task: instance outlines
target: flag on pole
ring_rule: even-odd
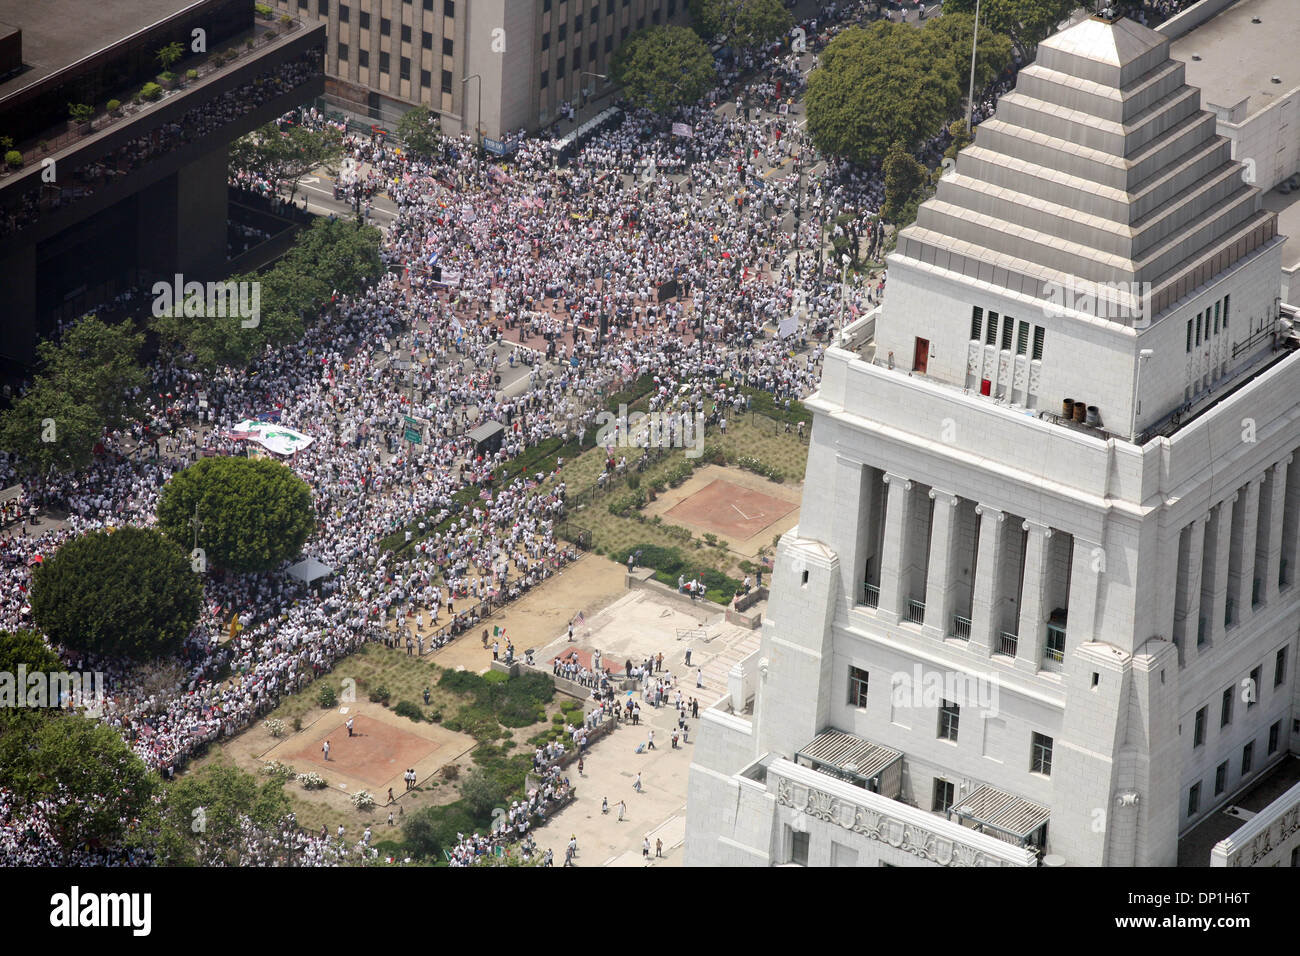
[[[576,623],[581,624],[585,623],[585,616],[584,612],[580,610],[577,615],[576,619]]]

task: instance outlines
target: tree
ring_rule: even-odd
[[[274,267],[264,273],[231,276],[227,282],[260,283],[260,312],[258,325],[247,329],[238,317],[216,318],[167,314],[153,318],[151,326],[165,343],[194,355],[195,364],[204,369],[246,365],[268,345],[275,346],[298,341],[303,335],[305,318],[327,301],[334,291],[352,292],[383,274],[384,268],[378,252],[380,239],[379,230],[350,221],[317,219],[312,228],[299,234],[292,249]]]
[[[160,818],[155,845],[158,863],[162,865],[207,866],[237,866],[249,863],[257,848],[277,844],[278,832],[292,808],[280,780],[260,784],[253,775],[231,766],[208,765],[166,787],[161,799]],[[291,862],[287,860],[271,860],[266,862]]]
[[[960,92],[963,104],[969,91],[972,36],[975,17],[962,13],[950,13],[945,10],[944,15],[927,22],[921,33],[934,58],[944,57],[949,60],[953,74],[959,78]],[[976,96],[997,78],[1012,61],[1012,41],[1008,36],[985,23],[980,25],[975,77]]]
[[[135,359],[143,346],[144,336],[134,332],[129,324],[107,325],[91,314],[80,319],[58,342],[43,341],[36,347],[43,370],[29,389],[8,410],[0,414],[0,445],[19,454],[33,470],[80,468],[89,463],[94,444],[106,428],[120,427],[129,409],[131,396],[147,382],[147,374]]]
[[[293,202],[298,184],[302,177],[319,166],[334,163],[341,157],[343,150],[342,133],[334,127],[313,130],[298,126],[282,132],[275,123],[269,123],[231,143],[229,164],[233,169],[253,172],[268,179],[279,186],[286,185],[290,186],[289,202]]]
[[[439,126],[437,117],[426,106],[420,105],[406,112],[399,121],[396,128],[396,136],[404,144],[408,150],[417,155],[427,157],[432,155],[438,144],[438,134]]]
[[[139,822],[150,817],[152,798],[159,782],[113,728],[82,716],[63,712],[50,712],[35,726],[0,725],[0,778],[14,794],[20,811],[39,801],[51,801],[53,809],[47,815],[56,832],[59,847],[68,852],[92,840],[111,846],[134,840],[141,829]]]
[[[123,424],[132,393],[147,384],[148,374],[137,359],[144,345],[144,334],[135,332],[129,321],[110,326],[91,313],[78,320],[57,343],[45,341],[36,346],[43,373],[77,401],[90,406],[106,428],[117,428]]]
[[[708,37],[725,37],[728,42],[741,47],[757,47],[777,40],[788,34],[793,25],[792,17],[778,0],[692,0],[690,7],[693,19],[702,35]]]
[[[667,113],[679,106],[695,102],[714,85],[716,74],[712,55],[702,39],[688,27],[660,26],[637,32],[616,52],[612,62],[612,75],[630,102],[660,114]]]
[[[61,671],[63,665],[57,654],[50,648],[40,634],[31,630],[20,630],[12,632],[0,632],[0,673],[16,674],[20,664],[29,673]]]
[[[417,859],[437,860],[445,850],[450,850],[457,843],[457,833],[470,834],[477,826],[465,807],[462,800],[448,805],[426,807],[408,815],[402,825],[404,847]]]
[[[901,143],[908,151],[916,148],[949,116],[961,95],[949,58],[934,58],[920,31],[910,25],[878,21],[865,28],[852,26],[834,39],[821,54],[819,68],[810,73],[807,97],[807,127],[818,149],[866,165],[882,160],[892,143]]]
[[[102,433],[102,426],[93,408],[77,401],[46,378],[38,377],[33,385],[7,410],[0,413],[0,446],[19,455],[30,471],[43,475],[51,469],[63,471],[82,468],[91,462],[94,445]]]
[[[959,113],[967,85],[971,19],[945,15],[918,29],[907,24],[878,21],[867,27],[852,27],[839,34],[822,53],[819,68],[810,75],[807,98],[808,128],[818,149],[865,165],[883,160],[891,145],[899,142],[907,152],[914,151],[945,122]],[[994,78],[1009,59],[1009,42],[994,31],[981,29],[976,77]]]
[[[1031,49],[1054,31],[1056,24],[1068,18],[1073,9],[1080,5],[1077,0],[980,0],[980,32],[982,36],[986,27],[1010,37],[1024,60],[1028,60]],[[954,14],[974,14],[977,0],[945,0],[942,19]],[[966,46],[969,57],[970,42],[968,38]]]
[[[176,474],[163,489],[157,508],[158,526],[173,541],[188,548],[194,540],[193,520],[197,508],[199,520],[198,546],[204,550],[208,562],[237,572],[264,571],[278,567],[282,562],[299,554],[315,523],[310,487],[283,465],[268,459],[249,459],[241,457],[206,458]]]
[[[186,552],[153,529],[126,527],[113,531],[92,532],[68,542],[33,571],[31,602],[34,621],[56,644],[88,652],[145,661],[177,652],[199,618],[203,593]]]
[[[928,170],[900,145],[896,143],[890,150],[884,162],[885,198],[880,215],[886,221],[901,227],[914,220],[919,203],[923,197],[923,187],[928,181]]]

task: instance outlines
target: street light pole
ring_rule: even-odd
[[[978,31],[980,0],[976,0],[971,62],[970,81],[968,100],[968,108],[966,120],[966,131],[968,138],[973,139],[972,127],[973,113],[973,101]]]
[[[582,77],[591,76],[591,77],[607,81],[610,79],[607,75],[588,71],[580,71],[579,78],[581,82]],[[592,89],[592,95],[594,99],[595,86]],[[585,100],[586,98],[584,94],[584,101],[582,106],[586,105]]]
[[[1143,364],[1154,354],[1152,349],[1141,349],[1139,353],[1134,386],[1130,436],[1130,441],[1136,444],[1136,424],[1138,412],[1140,377]]]
[[[839,330],[842,332],[844,328],[844,318],[847,288],[847,270],[850,262],[850,258],[846,253],[842,257],[843,264],[841,282],[841,294],[839,324]]]
[[[481,109],[482,87],[482,80],[481,75],[476,73],[467,76],[462,79],[462,85],[463,95],[465,84],[472,79],[478,79],[477,91],[478,89],[476,117],[476,129],[477,143],[481,154],[482,148]],[[464,105],[462,105],[462,111],[464,111]]]

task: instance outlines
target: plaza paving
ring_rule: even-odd
[[[656,710],[643,704],[640,725],[623,724],[589,748],[583,777],[578,776],[576,762],[567,769],[576,790],[576,800],[534,834],[540,850],[551,849],[559,867],[571,834],[578,837],[576,866],[641,866],[643,837],[650,835],[652,865],[681,866],[688,772],[699,720],[687,719],[692,741],[672,750],[671,737],[678,713],[670,704]],[[549,660],[570,649],[600,650],[606,661],[638,660],[663,652],[663,670],[678,679],[685,699],[697,697],[701,712],[727,693],[728,674],[734,664],[758,649],[760,632],[725,623],[722,607],[701,602],[696,609],[647,591],[631,591],[588,619],[570,644],[562,629],[536,658],[549,669]],[[654,727],[656,748],[637,755],[636,748],[647,740],[646,729]],[[678,637],[679,632],[704,629],[706,639]],[[654,859],[655,840],[663,840],[663,859]],[[688,643],[692,650],[692,667],[684,666],[684,653]],[[626,819],[618,821],[618,801],[626,801]],[[641,771],[643,792],[637,793],[633,787],[637,772]],[[701,668],[704,687],[696,689],[696,664]],[[603,797],[609,798],[610,813],[600,813]]]

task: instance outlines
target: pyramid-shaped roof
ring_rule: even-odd
[[[1259,190],[1248,184],[1227,140],[1216,133],[1214,114],[1201,109],[1199,91],[1184,82],[1184,64],[1169,58],[1169,39],[1128,19],[1089,18],[1039,43],[1036,61],[1020,71],[1016,87],[1000,99],[995,115],[978,127],[975,142],[960,152],[955,168],[940,181],[936,195],[921,205],[916,222],[899,233],[898,256],[992,280],[1017,292],[1048,298],[1051,286],[1150,284],[1155,315],[1256,247],[1276,229],[1273,214],[1261,209]],[[1137,297],[1119,290],[1116,315],[1137,315]]]

